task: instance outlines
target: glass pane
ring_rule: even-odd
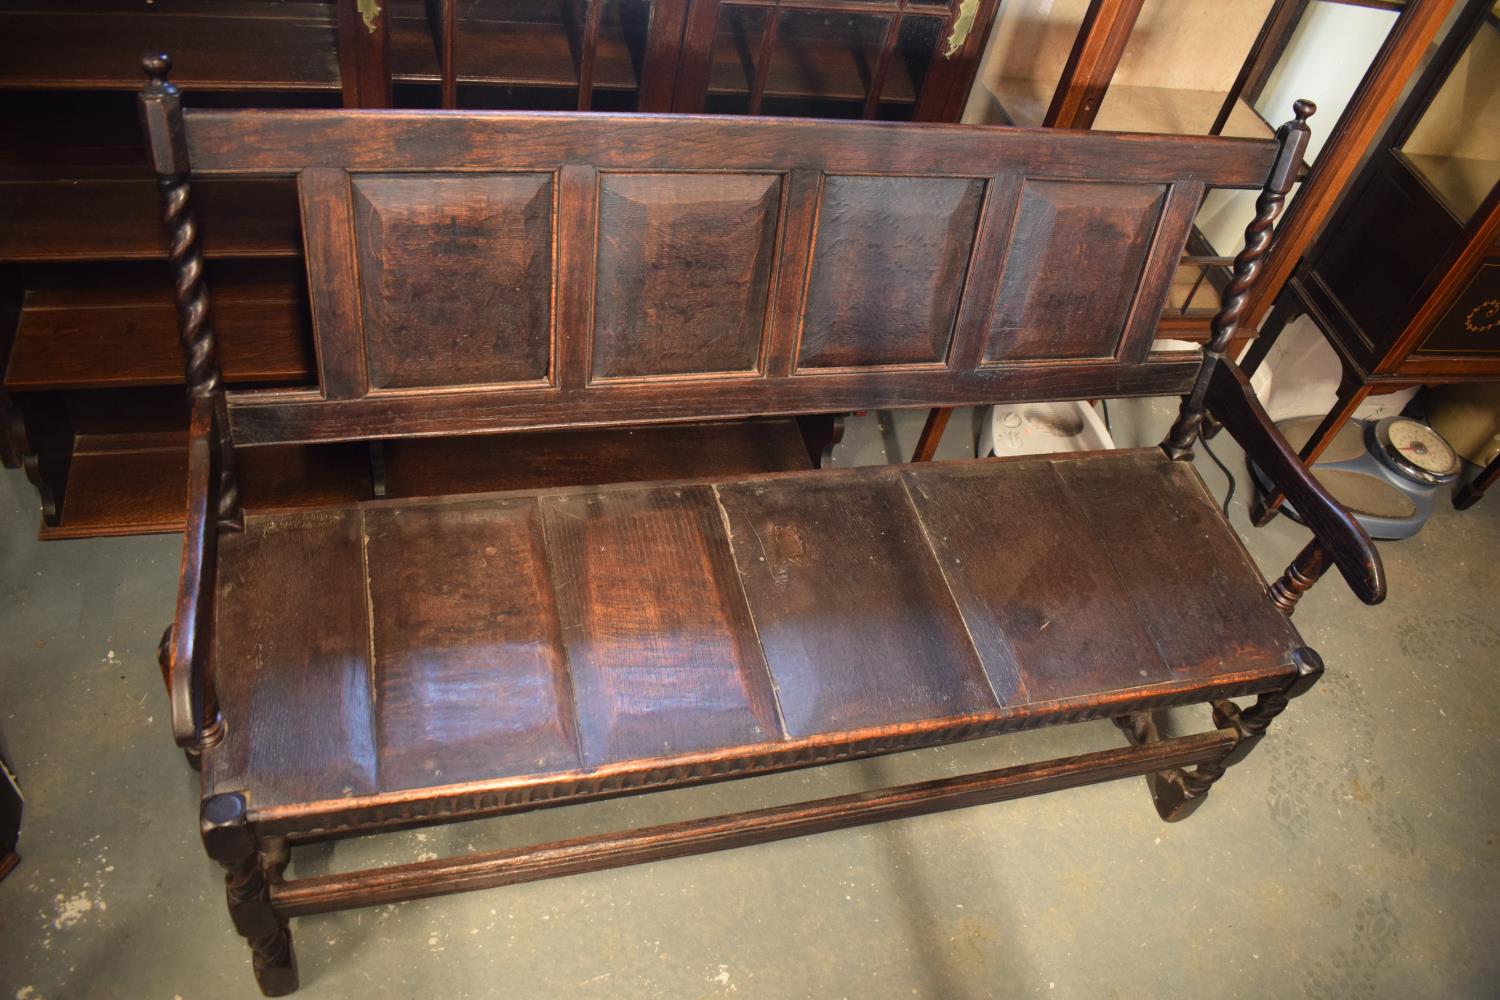
[[[762,110],[768,114],[816,114],[843,117],[860,117],[873,80],[891,20],[890,16],[785,8],[779,11]]]
[[[882,102],[915,103],[933,59],[945,19],[936,17],[907,15],[902,19],[898,33],[896,48],[891,61],[880,96]]]
[[[1180,0],[1145,0],[1093,124],[1094,129],[1171,134],[1205,135],[1210,132],[1240,69],[1272,9],[1272,0],[1236,0],[1232,3],[1185,3]],[[1224,134],[1266,138],[1271,130],[1242,102],[1231,115]]]
[[[1036,126],[1042,123],[1088,6],[1086,2],[1055,3],[1051,0],[1003,0],[1000,5],[963,118],[965,122]]]
[[[1293,101],[1303,97],[1314,101],[1320,109],[1311,122],[1312,132],[1305,160],[1311,165],[1339,121],[1399,14],[1393,11],[1321,0],[1314,0],[1305,10],[1254,103],[1254,111],[1267,122],[1278,125],[1290,118]],[[1226,134],[1241,134],[1226,128]]]
[[[706,111],[717,114],[748,114],[750,93],[754,82],[756,60],[760,52],[769,16],[769,8],[725,5],[721,7],[717,32],[713,48]]]
[[[591,105],[594,110],[626,111],[635,109],[635,96],[640,84],[650,13],[650,0],[595,0],[603,3],[592,86]]]
[[[1457,218],[1464,222],[1472,216],[1500,178],[1500,72],[1500,22],[1483,17],[1477,31],[1444,80],[1399,151],[1405,162],[1430,186]]]

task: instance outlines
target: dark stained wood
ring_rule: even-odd
[[[25,181],[0,185],[0,217],[7,221],[0,229],[0,261],[43,261],[161,259],[167,256],[160,237],[160,206],[155,184],[149,180],[77,181]],[[295,184],[281,178],[194,181],[194,198],[212,233],[204,232],[204,253],[210,257],[291,257],[299,253]]]
[[[359,301],[360,280],[354,243],[353,208],[349,174],[335,168],[314,168],[302,172],[298,180],[313,329],[318,347],[319,383],[327,399],[344,399],[361,397],[370,389]],[[379,281],[379,269],[368,280]]]
[[[1112,362],[1001,366],[957,373],[938,367],[911,370],[835,372],[787,378],[686,379],[645,383],[603,383],[576,390],[546,391],[529,386],[393,396],[373,394],[359,401],[325,401],[306,391],[230,393],[231,423],[237,444],[251,445],[361,439],[399,427],[401,435],[468,434],[509,430],[634,425],[672,421],[712,420],[775,414],[821,413],[937,405],[956,407],[1008,400],[1170,395],[1188,391],[1201,364],[1195,356],[1170,355],[1138,365]]]
[[[195,90],[339,90],[337,35],[332,4],[299,0],[272,4],[242,3],[189,4],[189,16],[144,5],[95,2],[60,5],[47,0],[18,0],[0,12],[0,36],[6,40],[0,82],[5,88],[96,88],[134,90],[140,86],[139,58],[142,52],[164,50],[180,55],[178,82]]]
[[[1288,616],[1292,615],[1299,600],[1321,577],[1330,565],[1332,553],[1315,537],[1297,555],[1281,577],[1272,584],[1269,590],[1269,596],[1276,607]]]
[[[796,422],[783,418],[691,425],[528,433],[463,438],[398,440],[387,442],[385,452],[387,495],[394,498],[602,484],[657,479],[725,478],[765,472],[804,470],[812,467]]]
[[[219,449],[214,446],[214,408],[210,399],[194,399],[190,426],[192,435],[188,451],[187,500],[188,523],[179,572],[179,589],[174,623],[163,638],[161,664],[169,698],[173,737],[179,746],[198,753],[220,740],[223,730],[212,673],[214,658],[214,596],[218,550],[217,523]]]
[[[612,174],[601,178],[598,252],[591,373],[593,379],[756,371],[762,353],[781,188],[778,174],[748,175]]]
[[[979,216],[985,183],[979,179],[828,176],[824,182],[797,362],[798,369],[914,364],[941,364],[946,360]]]
[[[274,911],[283,918],[507,885],[757,844],[859,825],[994,802],[1216,760],[1234,747],[1234,735],[1224,731],[1155,742],[1139,748],[1109,750],[1050,761],[1044,766],[1025,765],[782,806],[619,833],[590,836],[525,848],[341,874],[301,878],[271,886]]]
[[[924,462],[931,461],[939,445],[952,413],[952,409],[939,407],[931,409],[921,431],[911,461],[915,462]]]
[[[359,512],[346,508],[248,517],[243,531],[221,535],[216,596],[217,620],[214,674],[222,713],[230,720],[223,742],[211,753],[212,779],[217,787],[243,789],[258,806],[313,797],[368,794],[378,789],[374,712]]]
[[[368,588],[375,697],[375,735],[379,750],[379,788],[393,790],[547,770],[566,770],[580,765],[571,698],[547,564],[540,513],[535,500],[523,500],[376,508],[364,514],[366,584]]]
[[[365,338],[371,386],[381,388],[507,382],[539,382],[547,377],[551,342],[551,179],[545,174],[359,176],[353,182]]]
[[[1286,125],[1270,158],[1265,144],[973,129],[545,115],[192,114],[187,133],[159,58],[142,101],[165,203],[196,408],[196,538],[218,536],[214,604],[213,668],[174,685],[204,706],[215,682],[225,722],[187,727],[204,769],[204,844],[228,872],[230,911],[268,993],[296,986],[288,914],[428,895],[724,847],[1147,772],[1166,818],[1182,817],[1318,672],[1196,478],[1182,462],[1207,402],[1282,477],[1291,455],[1224,357],[1306,127]],[[848,409],[1139,393],[1166,386],[1189,391],[1171,440],[1159,451],[862,469],[779,472],[418,499],[392,498],[241,518],[222,471],[252,442],[373,439],[370,488],[391,493],[388,453],[424,456],[425,437],[506,429],[568,429],[527,447],[564,454],[611,424],[655,425],[697,417],[802,414],[809,453],[824,451],[826,415]],[[290,843],[348,832],[479,816],[761,773],[1098,717],[1121,719],[1134,747],[904,788],[472,858],[283,883]],[[221,172],[301,171],[321,385],[234,396],[232,415],[221,382],[184,174],[187,151]],[[1148,336],[1201,192],[1256,168],[1270,172],[1205,356],[1150,354]],[[1382,585],[1378,561],[1331,500],[1311,520],[1361,594]],[[1149,713],[1203,701],[1214,705],[1215,734],[1163,740]],[[586,101],[602,34],[597,7],[580,50]],[[439,444],[414,475],[454,479]],[[495,465],[466,470],[468,487],[488,488]],[[631,476],[609,452],[588,468]],[[1067,288],[1040,278],[1075,271]],[[1226,699],[1261,696],[1243,711]]]
[[[1301,640],[1269,603],[1245,600],[1260,583],[1259,572],[1234,533],[1223,529],[1222,516],[1190,463],[1167,461],[1160,452],[1144,451],[1077,462],[1059,462],[1054,466],[1136,609],[1137,615],[1175,676],[1185,679],[1213,675],[1235,664],[1250,668],[1284,663]]]
[[[1157,653],[1092,657],[1088,650],[1119,650],[1141,616],[1173,617],[1169,609],[1136,610],[1127,595],[1103,601],[1093,581],[1114,579],[1109,564],[1150,563],[1150,544],[1096,556],[1094,570],[1037,565],[1034,583],[1072,623],[1064,640],[1091,662],[1045,668],[1052,693],[997,703],[973,648],[977,643],[993,667],[996,641],[1012,645],[1023,668],[1043,671],[1053,626],[1027,629],[1028,595],[986,605],[979,588],[1015,569],[1009,535],[977,531],[962,552],[972,578],[944,577],[929,549],[956,552],[931,526],[970,513],[993,494],[1036,493],[1032,480],[1048,458],[909,467],[912,480],[942,479],[954,509],[922,497],[925,530],[894,469],[783,473],[746,480],[581,488],[431,501],[385,500],[361,506],[372,533],[365,554],[376,635],[373,674],[364,682],[395,693],[372,699],[381,788],[347,799],[344,775],[288,779],[286,791],[259,788],[255,814],[285,832],[320,830],[324,824],[382,825],[445,788],[447,813],[507,811],[533,804],[796,766],[832,759],[1275,688],[1296,671],[1292,654],[1211,661],[1191,676],[1139,672]],[[506,776],[482,771],[481,758],[509,767],[488,693],[455,704],[451,690],[485,691],[505,682],[475,666],[494,659],[496,646],[522,663],[565,662],[569,684],[545,670],[532,674],[573,693],[584,751],[579,767],[554,757]],[[261,729],[246,712],[281,719],[307,711],[301,659],[255,676],[255,701],[236,705],[241,728]],[[1155,451],[1057,460],[1126,493],[1168,461]],[[245,535],[224,536],[224,560],[233,546],[243,574],[263,559],[280,573],[297,541],[256,528],[269,518],[251,513]],[[1241,602],[1264,602],[1265,583],[1246,565],[1220,585]],[[497,643],[495,632],[512,627],[507,607],[539,617],[528,641]],[[336,600],[364,608],[363,577],[319,572],[322,586],[354,589]],[[524,542],[533,502],[545,509],[545,555],[525,554]],[[396,717],[451,723],[448,759],[419,725],[395,725]],[[299,595],[269,588],[232,598],[264,602],[266,617]],[[1196,480],[1167,476],[1163,487],[1203,500]],[[549,702],[534,691],[511,708],[544,706],[526,718],[551,719]],[[1022,517],[1059,504],[1042,492],[1016,507]],[[984,617],[1018,622],[1018,637],[985,630]],[[1248,648],[1276,648],[1276,639],[1257,632],[1237,637]],[[550,587],[565,649],[548,636]],[[1162,529],[1182,548],[1201,524]],[[326,562],[316,546],[304,546],[304,569]],[[458,782],[449,768],[471,764],[481,776]],[[509,524],[513,547],[485,540]],[[237,771],[213,788],[239,788]],[[360,518],[359,509],[318,515]],[[778,706],[792,735],[776,727]]]
[[[543,499],[547,538],[577,712],[583,759],[590,766],[630,759],[777,740],[782,732],[765,663],[738,580],[712,489],[700,486],[563,495]]]
[[[1048,127],[1084,129],[1091,128],[1144,4],[1144,0],[1091,0],[1043,123]]]
[[[449,434],[922,405],[962,405],[1010,398],[1089,397],[1180,391],[1190,360],[1150,354],[1152,328],[1204,182],[1233,185],[1243,161],[1222,158],[1233,149],[1259,159],[1263,144],[1224,139],[1188,140],[964,128],[956,134],[993,149],[953,150],[952,163],[980,157],[1001,173],[960,177],[940,154],[953,128],[623,117],[595,136],[602,119],[564,115],[306,116],[274,112],[228,119],[255,128],[274,118],[281,148],[296,139],[315,164],[330,152],[365,157],[343,133],[357,122],[372,140],[393,143],[375,168],[437,166],[445,146],[466,165],[466,173],[356,173],[353,182],[361,319],[337,304],[347,240],[322,223],[337,219],[338,165],[306,167],[304,186],[326,184],[328,207],[309,220],[309,269],[315,313],[328,312],[324,391],[234,396],[232,427],[243,444],[386,437],[392,419],[408,434]],[[213,112],[191,115],[193,155],[216,156]],[[359,397],[355,351],[339,346],[362,322],[371,390]],[[1109,161],[1112,180],[1090,179],[1080,158]],[[376,390],[472,387],[441,394]],[[264,152],[238,148],[245,161]]]
[[[389,3],[358,4],[350,0],[342,0],[334,4],[337,10],[339,74],[344,106],[362,108],[383,108],[392,106],[390,58],[390,19]]]
[[[1244,448],[1249,459],[1293,502],[1303,522],[1309,526],[1332,558],[1353,592],[1368,605],[1381,602],[1386,594],[1386,583],[1381,561],[1365,529],[1327,491],[1307,469],[1273,425],[1256,398],[1245,375],[1231,362],[1223,361],[1214,368],[1208,399],[1212,412]]]
[[[574,280],[562,282],[556,290],[555,303],[558,329],[565,332],[591,330],[594,301],[593,277],[597,259],[598,201],[599,174],[593,167],[568,163],[557,172],[558,204],[568,206],[567,211],[559,213],[555,244],[558,276],[572,276]],[[581,388],[589,381],[589,338],[564,335],[556,338],[554,383],[569,389]]]
[[[773,489],[751,482],[717,487],[739,571],[776,689],[788,734],[798,736],[992,710],[996,702],[898,476],[888,472],[856,477],[808,477]]]
[[[293,993],[299,985],[298,969],[286,918],[275,913],[270,903],[270,883],[280,877],[287,859],[275,857],[259,843],[248,822],[248,808],[244,794],[236,792],[205,797],[200,806],[200,831],[207,854],[225,868],[226,895],[232,923],[251,947],[253,972],[264,996],[277,997]]]
[[[1167,194],[1159,185],[1069,184],[1032,180],[1025,185],[1015,219],[1014,242],[1008,255],[983,357],[985,362],[1052,360],[1115,357],[1148,260],[1148,253]]]
[[[407,112],[257,110],[252,112],[188,109],[188,151],[197,174],[293,172],[313,165],[355,170],[450,169],[459,161],[470,169],[554,169],[558,163],[588,163],[600,169],[680,169],[703,165],[715,170],[786,170],[805,167],[844,174],[953,174],[957,164],[972,164],[977,173],[1017,170],[1058,180],[1098,179],[1104,163],[1115,181],[1199,180],[1211,186],[1258,187],[1264,180],[1276,147],[1266,140],[968,127],[952,125],[698,117],[613,116],[548,113],[467,112],[439,117]]]
[[[905,479],[931,545],[1001,704],[1048,701],[1122,685],[1137,686],[1164,681],[1172,677],[1132,606],[1130,596],[1112,570],[1106,548],[1093,536],[1073,497],[1048,460],[941,465],[909,469]],[[995,540],[1005,539],[1003,550],[989,550]]]
[[[30,296],[17,324],[4,384],[13,390],[182,384],[183,376],[181,348],[177,338],[177,314],[168,296],[155,302],[46,306]],[[295,383],[311,381],[314,375],[305,303],[295,298],[259,301],[226,302],[221,299],[215,308],[225,378],[232,383]]]

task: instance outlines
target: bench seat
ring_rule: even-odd
[[[771,770],[1078,719],[1283,688],[1298,671],[1291,653],[1303,645],[1193,468],[1152,449],[413,500],[375,501],[303,512],[248,515],[244,530],[219,536],[214,665],[226,734],[204,757],[205,792],[239,790],[263,829],[301,835],[423,818],[401,810],[417,790],[447,789],[442,814],[498,812],[556,800]]]

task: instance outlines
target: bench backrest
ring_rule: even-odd
[[[1279,165],[1276,142],[985,127],[630,115],[179,110],[174,91],[169,101],[142,102],[157,168],[162,175],[297,175],[319,378],[317,389],[230,392],[229,421],[236,444],[388,437],[788,413],[1185,392],[1200,370],[1199,353],[1152,353],[1156,325],[1206,187],[1260,188]]]

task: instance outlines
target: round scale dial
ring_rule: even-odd
[[[1392,417],[1375,424],[1375,433],[1382,452],[1396,471],[1418,482],[1430,484],[1440,484],[1452,481],[1460,471],[1460,462],[1453,450],[1437,432],[1420,422],[1404,417]]]

